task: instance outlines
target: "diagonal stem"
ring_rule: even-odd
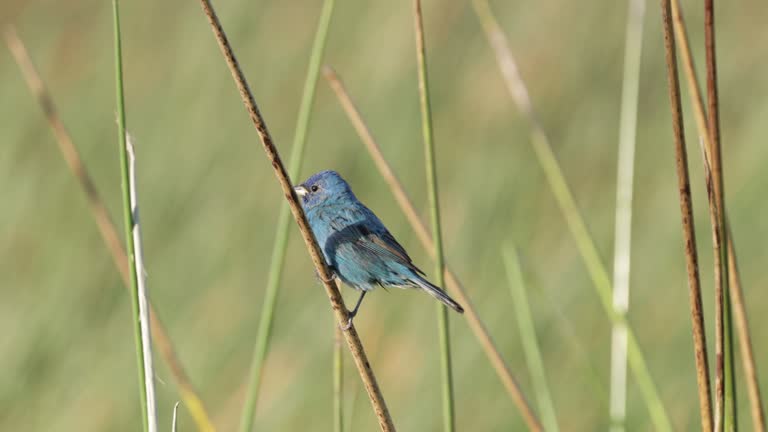
[[[331,274],[323,258],[316,240],[298,200],[291,181],[264,121],[242,71],[233,52],[219,20],[209,0],[200,0],[202,8],[206,16],[247,111],[256,129],[267,157],[270,162],[302,236],[316,270],[322,281],[339,325],[346,325],[349,316],[338,288],[332,281]],[[343,333],[367,392],[382,431],[394,431],[395,427],[354,325]]]
[[[253,428],[254,420],[264,365],[270,341],[278,292],[283,271],[288,241],[290,224],[290,211],[287,203],[283,202],[280,207],[276,228],[276,234],[271,256],[271,263],[257,333],[251,365],[250,377],[239,428],[239,432],[250,432]],[[292,150],[289,163],[289,172],[292,178],[298,177],[303,162],[306,140],[320,67],[334,6],[336,0],[325,0],[321,12],[311,54],[296,126]]]

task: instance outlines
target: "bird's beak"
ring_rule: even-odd
[[[300,185],[293,188],[296,194],[300,197],[303,197],[308,194],[308,190],[303,186]]]

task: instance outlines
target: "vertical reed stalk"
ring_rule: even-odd
[[[325,67],[324,72],[325,77],[334,91],[342,107],[372,158],[378,170],[390,188],[397,202],[423,246],[434,257],[434,244],[426,225],[419,216],[413,203],[405,191],[404,187],[383,155],[381,150],[354,104],[337,74],[329,67]],[[446,267],[444,273],[447,288],[464,307],[467,322],[484,351],[496,373],[523,417],[529,429],[533,431],[541,431],[542,427],[520,387],[504,360],[470,300],[457,276],[450,268]]]
[[[99,193],[76,148],[73,141],[59,115],[50,93],[36,70],[24,45],[12,27],[7,27],[5,34],[6,42],[20,68],[30,90],[39,103],[53,132],[60,150],[70,170],[84,192],[89,206],[101,236],[123,281],[125,288],[130,290],[128,259],[120,241],[120,236]],[[166,330],[150,302],[149,307],[152,340],[167,365],[178,388],[181,397],[200,431],[211,432],[215,430],[202,401],[188,377],[177,355]]]
[[[666,59],[668,74],[668,81],[675,148],[678,183],[688,279],[690,304],[699,395],[700,414],[703,432],[713,431],[713,414],[710,400],[711,396],[707,350],[702,304],[695,233],[687,161],[687,154],[684,135],[682,105],[681,105],[675,41],[672,29],[670,0],[662,0],[661,4],[663,21]]]
[[[620,117],[617,179],[613,281],[613,306],[616,314],[627,315],[629,305],[630,258],[631,254],[631,230],[635,144],[640,70],[645,0],[629,0],[628,5],[623,79]],[[620,324],[612,328],[610,403],[611,432],[624,432],[626,418],[627,338],[626,327]]]
[[[523,276],[517,252],[514,246],[510,246],[503,251],[505,264],[519,329],[528,367],[536,393],[537,400],[544,424],[545,430],[549,432],[559,432],[556,413],[547,382],[540,350],[530,309],[530,305],[527,297],[525,280]]]
[[[334,329],[333,370],[333,428],[334,432],[343,432],[343,368],[342,345],[342,333],[341,328],[334,323]]]
[[[569,227],[592,280],[595,289],[606,313],[613,322],[625,321],[624,317],[616,314],[611,301],[612,291],[609,276],[583,220],[547,137],[534,112],[526,86],[521,77],[507,40],[487,2],[483,0],[473,0],[474,10],[480,21],[489,43],[495,54],[499,68],[511,97],[530,125],[531,129],[531,142],[538,161],[541,166]],[[628,358],[630,366],[652,418],[656,429],[662,431],[671,431],[671,425],[665,408],[661,400],[635,336],[629,327],[627,332]]]
[[[727,241],[729,245],[728,271],[730,282],[739,284],[731,288],[729,298],[733,303],[740,343],[743,363],[748,385],[752,418],[756,429],[765,431],[766,427],[756,370],[754,356],[746,354],[751,353],[751,341],[741,287],[738,274],[733,275],[738,271],[735,258],[735,248],[731,239],[732,235],[726,217]],[[689,94],[694,111],[696,123],[704,160],[705,176],[708,192],[711,192],[713,182],[710,178],[712,162],[711,147],[712,136],[709,131],[706,118],[705,110],[689,45],[685,23],[681,13],[678,1],[672,1],[671,5],[674,28],[677,40],[680,45],[683,69],[688,84]],[[714,206],[710,204],[710,216],[714,219],[712,213]]]
[[[725,197],[719,116],[715,38],[714,7],[713,0],[705,0],[705,44],[707,77],[708,119],[712,160],[711,164],[714,187],[715,214],[717,219],[713,223],[715,263],[716,311],[716,351],[717,355],[716,386],[719,399],[722,392],[723,407],[716,406],[716,418],[723,415],[723,429],[730,432],[737,429],[735,378],[733,359],[733,335],[730,309],[729,290],[727,236],[725,209]],[[719,428],[719,423],[716,419],[715,425]]]
[[[432,236],[434,240],[435,272],[437,285],[444,288],[444,259],[441,230],[435,153],[430,100],[422,13],[420,0],[413,0],[413,7],[419,89],[426,168],[432,230]],[[455,430],[454,396],[451,361],[449,325],[447,306],[437,303],[438,328],[440,345],[441,372],[443,403],[443,424],[445,432],[451,432]]]
[[[151,343],[149,333],[149,320],[147,304],[147,295],[144,285],[143,270],[140,253],[140,245],[136,244],[140,236],[135,189],[135,169],[133,149],[127,139],[124,99],[120,25],[118,0],[113,0],[113,14],[115,61],[116,100],[118,117],[119,149],[120,157],[124,223],[128,257],[130,266],[130,276],[135,339],[140,388],[140,396],[143,428],[145,432],[157,432],[157,427],[154,392]]]
[[[299,202],[290,179],[247,82],[234,54],[220,22],[209,0],[200,0],[202,9],[207,19],[247,111],[257,131],[266,155],[272,166],[285,198],[288,202],[316,270],[322,281],[338,323],[343,326],[348,322],[349,312],[345,306],[341,294],[333,281],[329,270]],[[382,431],[394,431],[395,427],[355,327],[353,323],[344,333],[346,341],[367,392]]]
[[[278,291],[283,270],[288,241],[290,222],[290,209],[284,201],[280,207],[268,279],[258,327],[250,374],[250,384],[247,391],[239,428],[240,432],[248,432],[252,430],[264,364],[270,340]],[[290,178],[297,178],[300,174],[308,130],[310,125],[312,107],[316,91],[317,83],[335,0],[324,0],[311,53],[294,135],[293,145],[289,165]]]

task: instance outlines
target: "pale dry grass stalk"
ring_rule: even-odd
[[[130,210],[133,218],[132,235],[135,251],[135,269],[138,292],[139,319],[140,323],[143,352],[144,376],[147,404],[148,428],[149,432],[157,432],[157,406],[154,379],[155,374],[154,370],[148,301],[148,288],[146,282],[146,269],[143,259],[143,244],[141,238],[141,232],[139,216],[135,148],[131,139],[126,130],[126,149],[128,154],[129,170],[129,182]]]
[[[442,242],[436,160],[426,57],[426,52],[422,10],[420,0],[413,0],[413,6],[414,28],[415,32],[419,95],[421,112],[423,137],[425,152],[425,160],[432,233],[434,241],[434,253],[436,282],[438,286],[444,287],[444,256]],[[452,373],[452,362],[450,346],[450,334],[447,307],[442,304],[436,304],[440,353],[443,418],[443,430],[447,432],[454,432],[455,426],[454,391]]]
[[[172,424],[171,426],[172,432],[177,432],[177,414],[179,402],[175,402],[172,415]]]
[[[628,6],[625,45],[624,70],[622,88],[619,132],[616,196],[613,284],[613,306],[617,314],[626,315],[629,307],[630,290],[631,238],[634,171],[640,68],[644,16],[645,12],[645,0],[628,0]],[[611,431],[616,432],[625,431],[627,386],[627,328],[622,322],[612,327],[609,413],[611,420]]]
[[[400,181],[387,161],[345,88],[341,80],[331,68],[326,66],[323,71],[325,77],[334,91],[342,107],[372,158],[382,177],[390,188],[397,202],[423,246],[434,257],[434,243],[426,225],[422,220]],[[527,399],[503,358],[464,289],[456,274],[447,265],[444,272],[447,289],[464,306],[467,322],[484,351],[502,383],[520,412],[529,429],[533,431],[543,431],[542,425],[532,409]]]
[[[598,253],[594,242],[578,209],[575,200],[561,169],[548,138],[533,109],[526,85],[520,73],[506,37],[486,0],[473,0],[472,5],[495,56],[503,79],[513,101],[530,126],[530,142],[571,233],[590,276],[595,290],[606,314],[613,323],[626,322],[626,318],[614,311],[611,300],[612,294],[611,282],[606,269]],[[627,327],[627,340],[629,364],[652,419],[657,430],[668,431],[672,429],[670,421],[635,335],[631,328]]]
[[[253,95],[228,41],[221,24],[209,0],[199,0],[206,16],[247,111],[256,129],[267,157],[272,166],[285,198],[288,202],[292,213],[296,221],[315,268],[324,286],[339,325],[343,326],[348,322],[349,312],[343,303],[343,299],[332,277],[298,200],[291,181],[255,101]],[[372,405],[382,431],[394,431],[395,427],[359,337],[353,324],[344,334],[347,343]]]
[[[729,232],[728,238],[730,293],[734,313],[734,317],[739,337],[739,342],[745,378],[747,383],[747,387],[754,432],[766,432],[766,421],[762,405],[762,401],[752,345],[746,313],[745,301],[742,293],[740,275],[738,270],[733,237]]]
[[[90,174],[85,166],[73,141],[58,112],[51,96],[35,67],[25,46],[12,27],[7,27],[4,34],[6,43],[14,57],[31,92],[38,102],[50,126],[64,160],[83,191],[100,234],[122,279],[124,286],[129,289],[129,276],[128,259],[116,228]],[[182,398],[199,431],[206,432],[213,432],[215,429],[202,400],[190,380],[178,356],[167,332],[150,302],[149,307],[152,338],[155,346],[159,350],[161,357],[166,363]]]
[[[702,430],[708,432],[713,430],[712,418],[711,393],[706,338],[702,305],[697,252],[687,159],[687,154],[683,126],[683,116],[681,102],[675,43],[670,16],[670,0],[662,0],[661,6],[663,19],[666,60],[668,72],[668,81],[675,149],[676,164],[682,221],[689,290],[689,296],[694,343],[694,349]]]

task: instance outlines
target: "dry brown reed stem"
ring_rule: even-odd
[[[49,92],[33,64],[26,48],[13,27],[7,27],[4,33],[5,40],[17,63],[28,86],[40,105],[53,132],[60,150],[67,164],[83,190],[101,236],[106,245],[121,276],[125,287],[129,287],[128,259],[115,226],[98,191],[81,158],[73,141],[59,115]],[[182,400],[192,416],[199,430],[207,432],[215,430],[204,404],[189,379],[178,357],[168,334],[152,306],[150,304],[150,316],[151,332],[154,343],[169,368],[179,390]]]
[[[257,131],[267,157],[271,163],[286,200],[296,221],[317,272],[322,281],[339,325],[346,325],[350,314],[343,303],[343,299],[324,260],[316,240],[298,200],[290,179],[257,106],[255,100],[226,36],[219,20],[209,0],[199,0],[206,16],[248,113]],[[354,325],[351,325],[344,335],[380,425],[381,431],[394,431],[395,427]]]
[[[698,265],[697,251],[694,224],[687,159],[687,154],[683,126],[683,116],[681,102],[675,43],[670,15],[670,7],[669,0],[662,0],[661,4],[664,29],[665,52],[668,74],[668,81],[675,149],[676,165],[684,241],[689,290],[689,295],[699,396],[700,413],[703,431],[712,432],[712,421],[711,392],[708,371],[709,371]]]
[[[764,412],[761,403],[761,397],[751,340],[749,336],[749,331],[745,305],[741,285],[740,275],[738,269],[733,238],[729,231],[728,240],[728,258],[730,283],[729,287],[736,325],[739,335],[740,349],[749,398],[753,425],[753,430],[757,432],[766,432],[766,422]]]
[[[705,0],[705,40],[708,111],[708,121],[712,158],[711,164],[714,187],[715,219],[713,223],[715,285],[716,291],[716,334],[720,339],[716,338],[717,365],[716,374],[716,390],[719,385],[723,387],[722,391],[718,390],[718,397],[722,393],[724,397],[724,404],[721,410],[716,406],[716,428],[718,415],[722,413],[726,426],[736,429],[736,403],[733,346],[732,320],[730,314],[730,303],[728,293],[728,264],[727,235],[725,215],[725,194],[723,172],[722,152],[719,123],[719,103],[718,99],[713,0]]]
[[[434,256],[434,243],[427,227],[420,217],[402,184],[383,155],[379,146],[376,142],[358,110],[354,104],[340,79],[333,69],[327,66],[323,70],[323,74],[334,91],[341,105],[371,156],[377,168],[394,195],[395,199],[414,230],[423,246],[430,254]],[[476,338],[480,343],[488,358],[500,379],[520,411],[529,429],[533,431],[543,431],[542,425],[534,413],[526,398],[501,355],[455,273],[446,265],[444,272],[447,287],[464,307],[467,321]]]
[[[742,355],[743,370],[753,372],[746,375],[748,392],[750,399],[751,414],[756,430],[766,431],[766,424],[754,357],[752,353],[752,346],[748,323],[741,285],[735,258],[735,248],[732,239],[732,232],[727,221],[726,215],[727,240],[729,253],[728,262],[728,272],[731,282],[736,281],[736,285],[732,285],[729,290],[735,319],[737,323],[738,338]],[[709,143],[712,139],[705,120],[706,116],[688,40],[685,23],[681,14],[678,0],[672,0],[673,21],[683,63],[685,73],[688,83],[690,96],[696,119],[696,123],[703,153],[705,170],[709,171],[711,157],[709,147]]]

